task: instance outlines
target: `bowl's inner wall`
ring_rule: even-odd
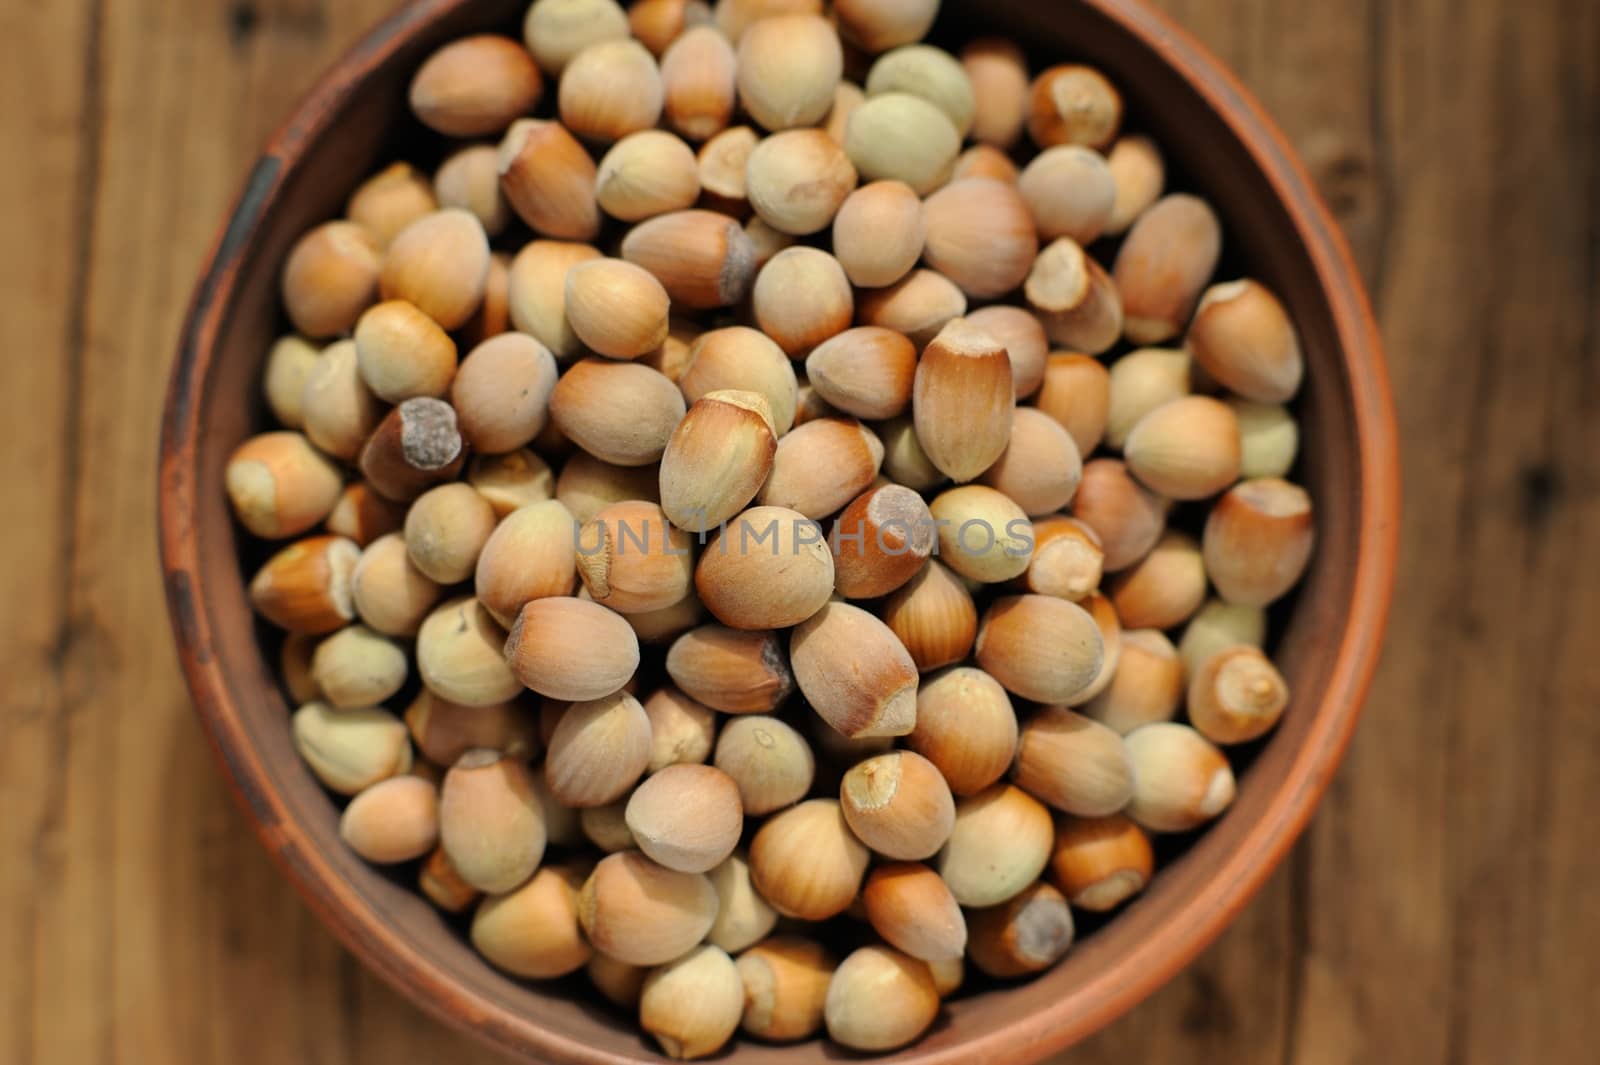
[[[1354,413],[1334,320],[1307,253],[1266,177],[1225,123],[1180,76],[1130,34],[1094,9],[1080,4],[1044,5],[1025,0],[946,0],[937,37],[1005,33],[1030,42],[1035,62],[1083,59],[1100,66],[1126,94],[1130,127],[1156,136],[1181,184],[1208,197],[1224,218],[1228,260],[1272,286],[1284,299],[1299,329],[1308,363],[1308,386],[1300,402],[1304,458],[1301,474],[1318,504],[1318,549],[1277,648],[1296,698],[1282,725],[1255,755],[1232,810],[1159,874],[1147,894],[1074,949],[1063,964],[1039,979],[955,1001],[933,1033],[905,1056],[951,1046],[1064,1000],[1168,924],[1263,816],[1313,725],[1312,715],[1331,674],[1340,630],[1351,600],[1360,499]],[[223,315],[215,362],[200,386],[200,436],[195,449],[202,601],[242,726],[259,750],[290,817],[302,824],[329,867],[349,881],[355,900],[394,925],[404,946],[484,998],[601,1051],[653,1057],[639,1036],[613,1012],[561,991],[513,982],[488,967],[421,897],[355,858],[337,839],[337,810],[300,762],[289,741],[287,708],[252,628],[239,565],[240,542],[220,490],[225,457],[244,437],[265,427],[257,380],[270,340],[283,328],[276,276],[290,244],[307,227],[338,214],[353,185],[400,149],[393,138],[411,126],[404,115],[405,81],[431,47],[463,33],[494,27],[513,32],[525,0],[482,0],[441,18],[352,89],[314,136],[303,161],[240,251],[238,284]],[[814,1043],[790,1048],[759,1048],[760,1056],[797,1061],[820,1052]],[[824,1046],[825,1055],[850,1056]]]

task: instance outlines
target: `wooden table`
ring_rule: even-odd
[[[1600,792],[1600,6],[1589,0],[1165,0],[1165,4],[1243,74],[1305,154],[1353,241],[1382,318],[1401,418],[1408,476],[1402,571],[1388,654],[1351,755],[1306,839],[1241,921],[1181,979],[1067,1059],[1072,1062],[1399,1063],[1410,1065],[1593,1061],[1600,974],[1594,811]],[[199,262],[260,142],[325,63],[390,6],[390,0],[11,0],[0,20],[0,393],[5,409],[0,630],[0,1060],[23,1063],[490,1061],[490,1055],[425,1018],[360,969],[310,916],[246,830],[192,720],[168,633],[153,546],[156,428],[178,322]]]

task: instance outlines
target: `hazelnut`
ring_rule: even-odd
[[[830,1038],[844,1046],[860,1051],[888,1051],[915,1040],[933,1023],[939,1008],[939,995],[927,964],[885,947],[869,946],[858,949],[839,964],[831,980],[825,1002],[825,1020]]]
[[[949,841],[936,859],[935,866],[961,905],[980,908],[998,905],[1017,896],[1038,878],[1049,860],[1055,831],[1048,810],[1025,792],[1007,784],[997,784],[957,803],[955,825]]]
[[[1049,883],[1039,882],[1001,906],[974,912],[970,919],[968,951],[970,959],[979,970],[994,978],[1010,978],[1041,972],[1053,965],[1068,951],[1074,939],[1074,924],[1066,898]]]
[[[1204,602],[1207,590],[1207,577],[1199,543],[1185,533],[1170,529],[1164,532],[1151,552],[1133,566],[1117,574],[1109,587],[1109,595],[1121,624],[1132,628],[1173,629],[1184,623]]]
[[[312,657],[311,673],[325,701],[338,708],[354,708],[379,705],[399,691],[408,675],[408,655],[396,642],[362,625],[357,624],[345,627],[319,643]]]
[[[1042,383],[1035,400],[1036,407],[1063,425],[1074,439],[1081,456],[1090,456],[1105,437],[1109,399],[1109,375],[1104,365],[1096,359],[1080,354],[1059,352],[1050,354],[1045,365]]]
[[[1269,659],[1257,648],[1246,645],[1227,649],[1209,657],[1190,680],[1186,705],[1189,719],[1194,728],[1212,742],[1227,745],[1243,743],[1257,739],[1277,725],[1289,702],[1289,691],[1285,680]]]
[[[506,455],[528,445],[546,427],[549,400],[559,373],[551,352],[535,338],[521,333],[506,333],[483,342],[470,352],[457,370],[449,393],[462,435],[475,452],[488,455]],[[543,460],[530,455],[531,459],[543,466]]]
[[[706,332],[694,341],[678,383],[689,403],[695,403],[715,392],[737,391],[758,393],[766,400],[775,439],[784,436],[794,426],[798,399],[798,386],[794,367],[783,350],[770,338],[756,329],[740,326],[731,326]]]
[[[411,82],[409,93],[411,107],[421,121],[435,131],[454,137],[472,137],[497,133],[519,117],[532,111],[542,95],[542,78],[532,56],[515,40],[488,34],[461,38],[443,46],[425,61]]]
[[[921,40],[931,28],[939,9],[938,0],[836,0],[833,7],[842,34],[863,49],[875,53]]]
[[[1124,735],[1143,725],[1171,720],[1176,714],[1184,695],[1184,670],[1177,651],[1165,635],[1155,629],[1134,629],[1121,633],[1121,653],[1109,686],[1081,707],[1084,714]]]
[[[444,208],[415,220],[394,238],[385,257],[380,280],[380,291],[384,299],[408,301],[446,330],[454,330],[466,324],[478,309],[485,295],[490,265],[489,241],[477,216],[458,208]]]
[[[1022,727],[1012,776],[1017,785],[1057,809],[1083,817],[1109,816],[1127,806],[1133,791],[1133,768],[1119,734],[1104,725],[1059,706],[1047,706],[1035,713]]]
[[[971,134],[981,145],[1009,151],[1020,140],[1030,107],[1030,81],[1026,57],[1016,43],[1006,38],[986,37],[971,41],[961,52],[961,60],[973,94],[974,108]]]
[[[1049,68],[1037,77],[1032,85],[1028,123],[1030,136],[1040,148],[1069,144],[1080,145],[1099,150],[1108,147],[1115,139],[1122,121],[1123,102],[1115,87],[1098,71],[1091,67],[1075,64],[1064,64]]]
[[[843,55],[837,33],[818,13],[776,14],[753,23],[742,36],[737,36],[737,81],[740,101],[755,120],[768,130],[777,131],[815,125],[823,119],[832,105],[834,91],[842,75]]]
[[[817,346],[805,360],[806,377],[821,400],[843,413],[873,419],[897,416],[909,406],[913,378],[917,372],[917,347],[892,329],[881,329],[876,326],[862,326],[858,329],[848,329]]]
[[[338,467],[314,448],[304,435],[289,430],[260,434],[242,443],[230,456],[225,469],[225,488],[235,516],[251,533],[266,539],[284,539],[309,531],[329,515],[340,499],[343,483]]]
[[[495,145],[479,144],[462,148],[448,157],[435,173],[430,196],[438,207],[459,208],[467,211],[476,217],[487,235],[492,238],[503,232],[511,222],[511,211],[500,186],[498,149]]]
[[[918,494],[899,485],[887,484],[864,492],[847,506],[836,521],[830,538],[833,551],[834,589],[848,599],[870,599],[893,593],[922,570],[936,544],[936,529],[929,509]]]
[[[667,653],[666,670],[674,682],[689,695],[712,708],[730,713],[763,713],[779,707],[795,689],[795,680],[778,634],[771,632],[742,632],[717,625],[705,625],[678,636]]]
[[[940,876],[925,865],[914,862],[893,862],[876,867],[868,878],[862,897],[867,918],[874,930],[892,946],[919,960],[930,962],[959,960],[965,952],[967,944],[967,925],[959,905]]]
[[[707,141],[727,129],[735,109],[737,60],[733,47],[725,36],[710,25],[699,25],[688,29],[667,48],[661,59],[660,70],[664,93],[664,107],[667,124],[690,141]]]
[[[970,592],[944,565],[930,559],[905,585],[893,593],[882,608],[884,621],[905,647],[919,670],[925,672],[959,661],[969,654],[976,636],[977,612]]]
[[[639,663],[639,647],[633,631],[619,615],[604,606],[570,597],[549,597],[531,600],[523,606],[506,642],[505,654],[512,671],[524,685],[549,698],[568,700],[596,700],[620,690],[631,678]]]
[[[885,457],[882,443],[871,430],[852,418],[821,418],[802,424],[777,442],[770,474],[756,498],[764,507],[787,508],[812,522],[838,511],[872,484]]]
[[[574,868],[543,868],[515,890],[484,899],[475,912],[469,934],[474,947],[497,968],[526,979],[548,979],[572,973],[588,964],[594,952],[584,939],[577,918],[576,892],[583,878]]]
[[[413,755],[404,724],[387,710],[369,707],[337,709],[322,701],[314,701],[298,708],[291,717],[291,738],[297,751],[319,781],[328,789],[340,795],[355,796],[378,782],[410,773]]]
[[[867,181],[898,180],[910,186],[918,195],[926,195],[943,185],[949,178],[961,146],[961,134],[942,109],[922,97],[904,92],[888,92],[870,97],[852,112],[845,129],[845,149],[861,177]]]
[[[1070,502],[1077,489],[1082,473],[1082,461],[1075,442],[1062,426],[1049,416],[1031,408],[1018,408],[1013,415],[1009,442],[997,461],[979,477],[980,482],[999,491],[1014,501],[1028,515],[1043,516],[1062,509]]]
[[[1266,617],[1263,607],[1228,603],[1218,597],[1207,601],[1191,619],[1180,640],[1178,651],[1184,674],[1192,677],[1212,655],[1241,644],[1261,647],[1265,641]]]
[[[317,536],[307,538],[284,548],[269,559],[250,581],[248,593],[252,607],[269,622],[292,633],[318,635],[334,632],[355,618],[355,610],[352,593],[352,579],[361,551],[353,541],[337,536]]]
[[[527,11],[523,26],[524,38],[529,51],[545,74],[559,76],[573,57],[590,45],[601,41],[626,39],[630,32],[629,20],[621,5],[612,0],[536,0]]]
[[[523,118],[512,124],[498,148],[501,189],[513,211],[538,234],[563,240],[588,241],[598,235],[601,219],[595,192],[597,169],[592,157],[561,123]],[[534,334],[559,354],[563,354],[548,336]]]
[[[914,751],[896,751],[861,761],[844,776],[840,791],[841,810],[854,835],[877,853],[896,860],[920,860],[932,857],[948,839],[954,820],[954,804],[949,787],[935,765]]]
[[[413,776],[396,776],[372,784],[354,797],[340,817],[339,837],[364,859],[379,864],[391,864],[413,860],[431,852],[437,843],[439,830],[437,791],[433,784]]]
[[[755,890],[747,863],[739,855],[732,855],[708,873],[717,894],[719,902],[717,917],[707,935],[708,942],[733,955],[764,939],[772,930],[779,916]]]
[[[1115,200],[1105,230],[1108,235],[1120,235],[1128,230],[1146,210],[1160,198],[1165,186],[1165,165],[1160,150],[1150,138],[1140,135],[1124,135],[1114,143],[1105,157],[1115,183]]]
[[[821,527],[800,513],[780,507],[758,506],[739,514],[710,539],[696,567],[694,580],[699,599],[721,622],[735,629],[762,630],[787,628],[805,622],[828,602],[834,587],[834,565]]]
[[[902,333],[919,346],[926,346],[952,321],[967,313],[966,295],[951,280],[932,270],[915,270],[888,288],[861,291],[858,298],[858,324],[884,327]]]
[[[531,876],[543,857],[547,841],[541,804],[532,788],[529,771],[521,761],[496,751],[476,749],[463,754],[445,775],[439,803],[440,841],[458,875],[475,888],[490,895],[511,891]]]
[[[617,141],[632,133],[653,128],[659,120],[664,102],[664,91],[658,63],[646,48],[630,38],[594,42],[572,56],[561,73],[558,96],[561,121],[570,132],[587,139],[606,143]]]
[[[479,602],[506,628],[515,625],[523,607],[539,598],[571,596],[576,581],[578,560],[574,518],[558,500],[546,500],[521,507],[499,521],[478,555],[474,575],[475,589]]]
[[[874,181],[851,192],[837,208],[831,234],[833,251],[852,283],[865,288],[885,287],[900,281],[915,267],[924,250],[925,233],[922,201],[914,190],[901,180]]]
[[[1186,396],[1169,401],[1145,414],[1131,430],[1124,443],[1124,457],[1131,472],[1155,492],[1175,500],[1205,499],[1229,487],[1238,479],[1241,461],[1241,440],[1237,418],[1229,406],[1209,396]]]
[[[643,705],[651,726],[651,753],[646,768],[647,773],[655,773],[673,764],[704,764],[710,758],[717,731],[717,716],[714,711],[689,697],[669,684],[659,689],[643,701]]]
[[[1265,606],[1284,596],[1300,579],[1308,563],[1315,538],[1311,502],[1306,491],[1285,481],[1270,478],[1241,482],[1216,501],[1206,523],[1203,539],[1204,568],[1224,600],[1247,606]]]
[[[925,679],[917,695],[917,726],[907,738],[907,746],[935,765],[955,795],[963,797],[973,796],[999,781],[1011,767],[1018,747],[1018,723],[1010,698],[999,682],[978,668],[958,666],[939,671]]]
[[[591,701],[574,703],[563,713],[549,742],[544,771],[547,785],[557,801],[569,807],[586,808],[604,806],[625,796],[644,772],[651,753],[650,721],[641,704],[627,692],[620,691]]]
[[[973,85],[963,64],[942,49],[923,44],[907,43],[886,52],[876,60],[868,74],[864,88],[869,98],[893,92],[907,93],[927,100],[941,110],[963,138],[972,130],[977,105]]]
[[[281,294],[286,311],[296,331],[312,339],[332,337],[350,330],[364,310],[376,301],[383,258],[377,239],[364,227],[352,222],[332,221],[311,229],[294,244],[286,261],[281,279]]]
[[[305,382],[321,355],[321,348],[308,340],[293,334],[278,338],[269,350],[262,380],[262,392],[273,418],[283,428],[293,430],[303,429],[304,419],[302,403],[305,390]]]
[[[773,134],[757,144],[748,157],[746,175],[747,195],[751,206],[759,217],[781,233],[803,236],[816,233],[830,226],[844,201],[857,186],[857,172],[842,148],[819,129],[792,129]]]
[[[384,415],[382,405],[361,380],[356,346],[352,340],[335,342],[326,349],[306,377],[302,402],[305,435],[318,449],[338,459],[354,461]]]
[[[835,600],[792,631],[791,658],[799,687],[818,714],[839,732],[853,738],[907,735],[915,725],[917,668],[893,632],[876,617],[859,608]]]
[[[502,650],[506,636],[487,610],[475,599],[463,597],[447,601],[427,616],[417,634],[416,656],[418,672],[427,688],[445,700],[469,706],[489,706],[505,702],[523,692],[522,686],[507,665]]]
[[[660,477],[662,510],[677,528],[702,534],[733,517],[753,500],[771,472],[776,446],[776,431],[770,405],[762,393],[719,389],[697,398],[673,432],[661,459]]]
[[[1021,575],[1028,567],[1034,544],[1031,523],[1022,509],[1008,497],[992,488],[981,485],[968,485],[944,491],[931,502],[930,511],[938,527],[940,559],[960,576],[983,583],[1000,583]]]
[[[1066,818],[1059,824],[1050,867],[1051,880],[1066,896],[1071,905],[1095,913],[1108,912],[1143,890],[1149,881],[1153,866],[1153,853],[1148,836],[1133,822],[1120,814],[1098,819]]]
[[[1016,289],[1029,276],[1039,249],[1038,235],[1027,205],[1016,186],[989,178],[966,178],[946,185],[928,197],[924,205],[925,242],[924,257],[928,264],[958,285],[972,298],[996,299]]]
[[[927,347],[916,369],[912,405],[918,440],[926,456],[939,470],[957,482],[970,481],[994,464],[1006,449],[1010,435],[1015,394],[1009,355],[989,333],[958,317],[945,326]]]
[[[695,154],[681,139],[666,131],[644,130],[627,135],[617,142],[599,162],[596,180],[596,196],[599,206],[608,214],[623,221],[634,222],[693,206],[700,194],[700,179]]]
[[[656,466],[624,467],[605,462],[586,453],[580,452],[571,456],[564,464],[555,484],[555,495],[577,523],[587,524],[609,505],[632,500],[655,500],[657,493],[657,471]]]
[[[593,358],[580,361],[562,376],[551,393],[550,414],[557,427],[584,450],[604,461],[623,466],[645,466],[659,461],[674,429],[687,411],[682,393],[667,377],[643,364],[613,362]]]
[[[724,726],[716,744],[714,764],[736,782],[743,808],[750,816],[762,816],[796,803],[809,792],[815,773],[815,761],[810,747],[800,733],[780,719],[761,715],[735,717]]]
[[[751,843],[749,863],[755,888],[780,914],[812,921],[821,921],[843,912],[857,895],[869,861],[869,851],[850,833],[837,801],[815,798],[770,817],[757,832]]]
[[[1201,296],[1185,344],[1200,368],[1225,387],[1250,400],[1265,403],[1285,403],[1297,393],[1305,370],[1298,336],[1282,304],[1272,292],[1257,282],[1247,279],[1213,286]]]
[[[566,316],[565,297],[565,279],[571,268],[600,257],[600,253],[589,245],[535,239],[517,253],[509,268],[507,300],[510,319],[516,329],[531,336],[546,347],[557,360],[570,359],[581,351],[581,343]]]
[[[642,852],[668,868],[690,873],[709,872],[728,858],[737,844],[744,824],[737,783],[727,774],[709,765],[670,765],[645,779],[632,793],[625,810],[625,821]]]
[[[1163,197],[1137,218],[1120,248],[1112,273],[1121,294],[1127,339],[1138,345],[1156,344],[1179,335],[1189,322],[1202,291],[1214,271],[1221,252],[1221,228],[1215,212],[1203,200],[1183,193]]]
[[[1044,328],[1038,317],[1024,308],[1001,304],[995,304],[973,311],[965,316],[968,324],[982,330],[1006,349],[1011,362],[1014,390],[1019,401],[1038,392],[1044,380],[1049,352],[1049,341]]]
[[[1052,516],[1034,522],[1035,550],[1022,580],[1028,591],[1080,602],[1099,588],[1103,572],[1104,552],[1099,536],[1089,526],[1074,518]]]
[[[580,341],[596,353],[620,359],[636,358],[659,348],[667,337],[670,300],[663,286],[647,270],[622,260],[598,259],[576,265],[567,273],[565,301],[568,320]]]
[[[1231,803],[1235,794],[1235,779],[1226,758],[1207,740],[1189,726],[1172,723],[1155,723],[1136,729],[1124,739],[1134,768],[1135,788],[1125,814],[1139,826],[1151,832],[1186,832],[1218,817]]]
[[[664,285],[674,306],[689,309],[709,309],[737,304],[747,293],[756,273],[755,249],[737,221],[717,212],[697,209],[660,214],[635,226],[622,241],[621,257],[645,268]]]
[[[1117,282],[1077,243],[1067,236],[1056,240],[1041,251],[1027,276],[1024,291],[1029,304],[1042,320],[1052,342],[1093,355],[1103,354],[1116,344],[1124,329],[1124,309]]]
[[[791,1042],[811,1037],[822,1028],[825,1002],[835,963],[824,947],[811,940],[798,937],[781,936],[767,939],[740,955],[736,963],[744,988],[743,1030],[758,1038],[774,1042]]]
[[[417,750],[426,758],[439,765],[452,766],[461,756],[474,749],[497,751],[525,761],[536,757],[541,748],[536,721],[526,705],[513,701],[483,706],[465,706],[450,702],[424,688],[404,713],[404,719]]]
[[[349,220],[366,228],[380,247],[387,248],[395,236],[415,220],[441,206],[429,181],[407,162],[396,162],[378,172],[358,186],[346,203],[345,214]]]
[[[713,923],[718,904],[715,891],[706,875],[683,873],[664,868],[636,851],[626,851],[605,857],[596,866],[579,894],[578,911],[582,928],[595,949],[619,961],[638,966],[659,966],[682,956],[704,938]]]
[[[496,528],[496,519],[491,505],[469,485],[461,482],[451,482],[428,490],[415,500],[406,517],[405,536],[409,557],[420,571],[441,585],[455,584],[466,580],[473,575],[481,552]]]
[[[816,346],[850,328],[854,312],[853,293],[848,279],[838,261],[827,252],[808,246],[795,246],[779,252],[759,271],[751,295],[752,307],[757,323],[792,359],[802,359]]]
[[[644,981],[640,1003],[640,1025],[655,1038],[667,1056],[676,1059],[697,1059],[717,1053],[738,1028],[743,1013],[744,985],[735,964],[726,952],[715,946],[701,945],[680,958],[654,969]]]
[[[1081,245],[1088,245],[1105,232],[1110,224],[1116,199],[1116,181],[1105,157],[1091,149],[1073,145],[1049,148],[1028,164],[1018,176],[1018,189],[1035,223],[1041,239],[1050,240],[1066,237]]]

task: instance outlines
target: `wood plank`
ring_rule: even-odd
[[[76,547],[69,487],[82,459],[75,392],[80,364],[81,288],[88,265],[88,234],[95,176],[97,71],[89,2],[64,2],[34,11],[7,8],[0,22],[0,145],[7,146],[7,164],[0,171],[0,247],[0,291],[8,296],[0,324],[0,390],[13,420],[3,433],[5,460],[0,466],[0,492],[14,504],[0,530],[0,551],[9,561],[0,574],[0,738],[0,787],[5,797],[0,839],[0,957],[8,977],[0,985],[0,1055],[11,1061],[36,1061],[37,1015],[49,1005],[34,980],[56,945],[40,934],[38,919],[47,889],[73,850],[64,815],[63,763],[82,692],[75,679],[85,662],[83,632],[70,616],[68,575]]]
[[[1401,586],[1387,657],[1351,756],[1295,858],[1211,951],[1166,990],[1062,1061],[1419,1062],[1582,1061],[1590,1051],[1597,959],[1588,817],[1600,785],[1600,664],[1592,636],[1600,622],[1600,435],[1591,418],[1600,397],[1600,9],[1585,0],[1524,5],[1512,21],[1490,0],[1322,3],[1310,0],[1160,0],[1242,74],[1300,148],[1351,237],[1380,309],[1401,411],[1408,484]],[[423,1016],[364,972],[313,919],[249,835],[196,731],[172,657],[153,559],[154,431],[186,289],[259,143],[331,58],[392,4],[388,1],[65,0],[0,17],[0,98],[30,105],[0,109],[0,203],[0,242],[17,253],[0,260],[0,390],[27,430],[8,434],[0,484],[29,516],[0,526],[0,549],[28,564],[4,567],[0,621],[0,776],[7,816],[0,819],[0,1055],[17,1062],[497,1060]]]
[[[1370,46],[1371,27],[1356,5],[1315,3],[1310,0],[1160,0],[1158,5],[1194,33],[1255,92],[1301,154],[1349,237],[1368,277],[1375,274],[1388,203],[1377,157],[1381,130],[1369,101],[1379,85]],[[1281,1062],[1296,1041],[1304,984],[1315,961],[1307,955],[1307,907],[1314,878],[1312,850],[1303,843],[1246,912],[1193,967],[1129,1016],[1062,1060],[1071,1063],[1167,1060]]]
[[[376,1046],[395,1057],[485,1059],[461,1050],[463,1041],[399,1002],[343,952],[269,863],[234,806],[195,727],[167,633],[154,548],[154,464],[167,361],[195,272],[259,144],[333,57],[393,6],[386,0],[217,4],[203,0],[127,0],[105,8],[97,57],[72,49],[101,80],[102,118],[95,129],[104,179],[97,184],[80,298],[38,301],[83,308],[82,374],[74,386],[88,476],[51,478],[74,489],[69,511],[80,547],[71,567],[68,607],[76,634],[54,665],[76,684],[57,697],[71,712],[56,712],[41,782],[51,834],[34,884],[36,961],[31,981],[32,1019],[0,1030],[26,1032],[33,1048],[12,1061],[367,1061]],[[38,217],[36,234],[9,246],[53,246],[50,218]],[[63,49],[38,40],[31,53],[48,56]],[[60,368],[65,360],[40,358],[35,366]],[[39,642],[48,653],[54,634],[47,628]]]
[[[1594,969],[1574,946],[1592,923],[1577,907],[1581,822],[1549,816],[1557,786],[1568,801],[1594,784],[1593,664],[1579,664],[1555,621],[1593,630],[1596,562],[1578,538],[1595,525],[1594,498],[1577,487],[1592,475],[1600,444],[1578,404],[1595,395],[1592,311],[1594,277],[1594,19],[1548,5],[1527,5],[1509,23],[1492,4],[1377,5],[1370,14],[1378,76],[1369,88],[1389,209],[1372,268],[1400,409],[1409,501],[1402,530],[1401,582],[1387,656],[1350,758],[1309,839],[1313,875],[1307,903],[1307,954],[1291,1060],[1299,1062],[1533,1060],[1538,1045],[1555,1061],[1585,1057],[1581,998],[1592,993]],[[1545,893],[1557,879],[1566,905]],[[1549,1027],[1557,1017],[1571,1018],[1563,1033]],[[1587,683],[1589,707],[1572,696]]]

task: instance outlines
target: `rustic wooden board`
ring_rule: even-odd
[[[1600,11],[1589,0],[1537,0],[1512,10],[1493,0],[1161,0],[1255,88],[1304,154],[1350,236],[1380,312],[1399,406],[1408,480],[1401,575],[1389,650],[1351,755],[1304,843],[1234,928],[1181,979],[1064,1061],[1219,1061],[1300,1065],[1392,1061],[1419,1065],[1589,1060],[1600,971],[1589,815],[1600,780],[1600,429]],[[258,144],[324,64],[392,5],[386,0],[61,0],[0,17],[0,204],[0,390],[11,416],[0,479],[9,500],[0,624],[0,1056],[12,1062],[191,1061],[361,1063],[494,1060],[399,1000],[343,954],[271,868],[231,803],[188,711],[162,609],[154,546],[154,439],[169,356],[193,274]]]

